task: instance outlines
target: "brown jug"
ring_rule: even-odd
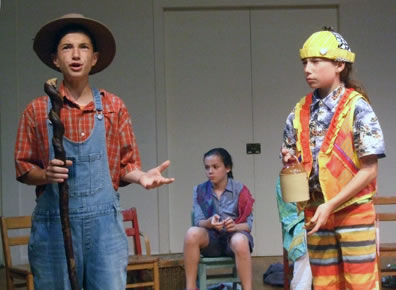
[[[297,162],[293,162],[293,163],[285,165],[282,169],[280,173],[280,184],[282,193],[282,197],[285,202],[298,202],[305,201],[309,200],[309,193],[308,178],[306,172],[301,163]]]

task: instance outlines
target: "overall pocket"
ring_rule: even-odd
[[[77,196],[86,196],[94,194],[103,188],[104,184],[104,169],[102,165],[102,161],[103,155],[100,153],[93,153],[88,155],[73,157],[66,158],[70,160],[74,163],[69,169],[69,177],[68,181],[69,187],[69,193],[70,197]]]

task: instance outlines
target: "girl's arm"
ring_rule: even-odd
[[[329,216],[336,209],[359,192],[377,177],[378,165],[378,159],[377,155],[368,155],[360,158],[361,168],[358,172],[344,188],[332,199],[325,203],[320,205],[317,209],[314,215],[309,224],[313,224],[315,226],[308,233],[308,235],[312,234],[318,231],[319,228],[326,223]]]

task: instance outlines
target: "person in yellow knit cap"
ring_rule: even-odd
[[[287,118],[281,152],[283,164],[301,161],[309,177],[309,189],[310,199],[304,210],[308,238],[307,242],[315,290],[348,289],[378,289],[379,285],[376,258],[376,234],[374,225],[375,213],[372,198],[376,191],[376,181],[378,169],[378,159],[385,157],[385,148],[383,134],[378,120],[371,106],[366,93],[358,83],[351,80],[352,64],[355,60],[355,55],[343,37],[326,26],[323,31],[316,32],[309,37],[300,50],[306,81],[313,91],[299,101]]]

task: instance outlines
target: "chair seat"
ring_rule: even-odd
[[[9,270],[11,275],[17,278],[21,279],[25,279],[27,275],[32,275],[32,273],[30,269],[30,265],[29,264],[26,264],[22,265],[14,265],[7,270]]]
[[[141,264],[154,263],[159,261],[159,258],[157,257],[141,255],[132,255],[128,257],[128,264]]]
[[[14,265],[8,269],[11,276],[17,279],[22,280],[28,280],[26,281],[20,282],[14,281],[14,287],[17,288],[27,287],[27,283],[33,283],[33,277],[31,271],[30,265],[28,264],[20,264],[18,265]],[[33,288],[32,284],[29,287]]]
[[[235,266],[235,262],[233,258],[231,257],[202,257],[201,256],[199,264],[204,264],[207,269],[211,269],[228,268],[234,268]]]
[[[203,262],[209,262],[213,263],[220,262],[224,263],[227,262],[234,263],[234,258],[230,257],[207,257],[201,256],[200,261]]]
[[[24,264],[22,265],[14,265],[8,269],[8,270],[14,274],[24,276],[31,274],[30,264]]]
[[[385,251],[383,252],[390,251],[396,251],[396,243],[381,243],[380,246],[380,250],[381,252]]]

